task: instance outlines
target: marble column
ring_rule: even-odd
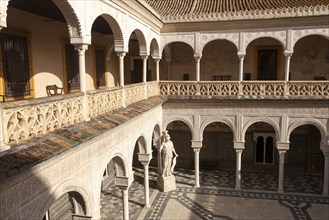
[[[129,177],[125,176],[121,176],[119,175],[115,177],[114,181],[116,186],[120,189],[122,193],[123,211],[123,219],[125,220],[129,220],[129,208],[128,191],[129,187],[133,181],[134,172],[132,171]]]
[[[194,151],[194,158],[195,174],[195,183],[194,187],[198,188],[199,186],[200,188],[199,173],[199,153],[202,146],[202,141],[193,141],[192,139],[191,143],[192,141],[192,147]]]
[[[117,52],[117,56],[119,57],[119,74],[120,86],[122,86],[123,88],[124,84],[124,58],[126,54],[125,52]]]
[[[122,190],[123,206],[123,219],[125,220],[129,220],[129,204],[128,193],[128,189],[120,189]]]
[[[243,69],[244,59],[245,55],[243,54],[244,55],[239,55],[239,80],[240,82],[243,81]]]
[[[147,62],[148,56],[146,55],[142,55],[144,56],[141,56],[143,60],[143,83],[146,83],[147,81]]]
[[[284,177],[284,159],[286,151],[282,150],[280,150],[279,153],[279,175],[278,184],[278,188],[277,192],[280,193],[284,193],[283,185]]]
[[[327,196],[329,195],[328,193],[329,183],[329,145],[323,145],[323,149],[322,149],[324,156],[324,176],[323,191],[322,195]]]
[[[199,82],[200,80],[200,65],[201,55],[195,55],[196,65],[196,81]]]
[[[78,51],[79,61],[79,68],[80,86],[80,90],[83,94],[83,101],[82,105],[83,111],[83,116],[85,121],[89,121],[90,119],[89,117],[88,102],[86,90],[86,83],[85,58],[85,53],[88,48],[88,45],[82,44],[80,45],[75,45],[75,49]]]
[[[278,183],[278,187],[277,192],[280,193],[284,193],[283,185],[284,181],[284,159],[286,151],[289,150],[289,142],[278,142],[277,141],[276,146],[279,152],[279,168]]]
[[[156,59],[158,58],[154,59],[156,66],[156,80],[157,82],[160,81],[159,65],[160,59]]]
[[[285,82],[285,88],[284,95],[289,95],[289,91],[287,82],[289,81],[290,75],[290,59],[292,55],[292,53],[286,53],[284,54],[285,56],[285,80],[284,78]]]
[[[241,156],[242,152],[244,149],[244,142],[234,142],[234,148],[236,151],[236,179],[235,190],[241,190]]]
[[[283,54],[285,55],[285,79],[284,79],[286,82],[289,81],[290,67],[290,59],[292,55],[292,53],[287,53]]]
[[[147,154],[140,154],[139,152],[138,156],[139,160],[142,164],[144,168],[144,196],[145,200],[144,202],[145,208],[150,208],[149,195],[149,162],[150,162],[152,158],[152,154],[151,153]]]

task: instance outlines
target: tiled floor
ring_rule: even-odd
[[[150,167],[150,181],[151,209],[144,209],[143,170],[139,169],[135,169],[135,180],[129,189],[129,209],[130,219],[245,219],[280,219],[284,220],[289,219],[329,219],[329,198],[321,196],[323,182],[323,178],[318,176],[291,176],[285,175],[284,180],[284,186],[285,194],[277,194],[277,176],[269,173],[255,172],[242,172],[242,179],[241,183],[242,191],[234,191],[235,175],[234,171],[205,170],[200,172],[200,188],[193,188],[194,182],[194,171],[185,169],[175,169],[177,189],[167,193],[159,192],[156,188],[156,170]],[[108,220],[122,219],[122,202],[120,190],[113,186],[103,194],[101,200],[101,213],[102,219]]]

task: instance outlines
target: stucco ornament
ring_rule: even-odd
[[[178,156],[174,148],[174,146],[167,131],[168,130],[165,130],[162,135],[162,140],[160,148],[161,160],[161,173],[162,177],[166,177],[171,176],[173,175],[173,171],[176,164],[176,159]]]

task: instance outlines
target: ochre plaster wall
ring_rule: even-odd
[[[66,23],[57,21],[53,21],[48,18],[43,17],[9,7],[8,11],[7,24],[8,29],[10,29],[29,32],[30,37],[31,55],[30,60],[32,67],[32,77],[34,97],[36,98],[46,96],[46,85],[55,84],[60,87],[65,87],[64,82],[64,58],[63,43],[70,41]],[[113,39],[102,34],[96,33],[92,33],[92,45],[89,45],[85,55],[86,63],[86,82],[87,90],[95,90],[95,85],[94,81],[95,76],[94,59],[94,51],[95,47],[100,47],[105,49],[105,53],[107,54],[109,49],[114,45]],[[107,58],[107,74],[108,84],[110,87],[118,84],[119,77],[118,76],[119,66],[118,59],[115,53],[111,52]]]

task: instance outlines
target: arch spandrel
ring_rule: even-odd
[[[245,135],[249,127],[250,127],[254,124],[259,122],[263,122],[269,124],[274,129],[276,137],[277,142],[278,141],[282,140],[281,139],[280,133],[281,135],[279,121],[269,117],[256,117],[254,118],[244,118],[245,123],[244,123],[242,131],[242,140],[245,141]]]

